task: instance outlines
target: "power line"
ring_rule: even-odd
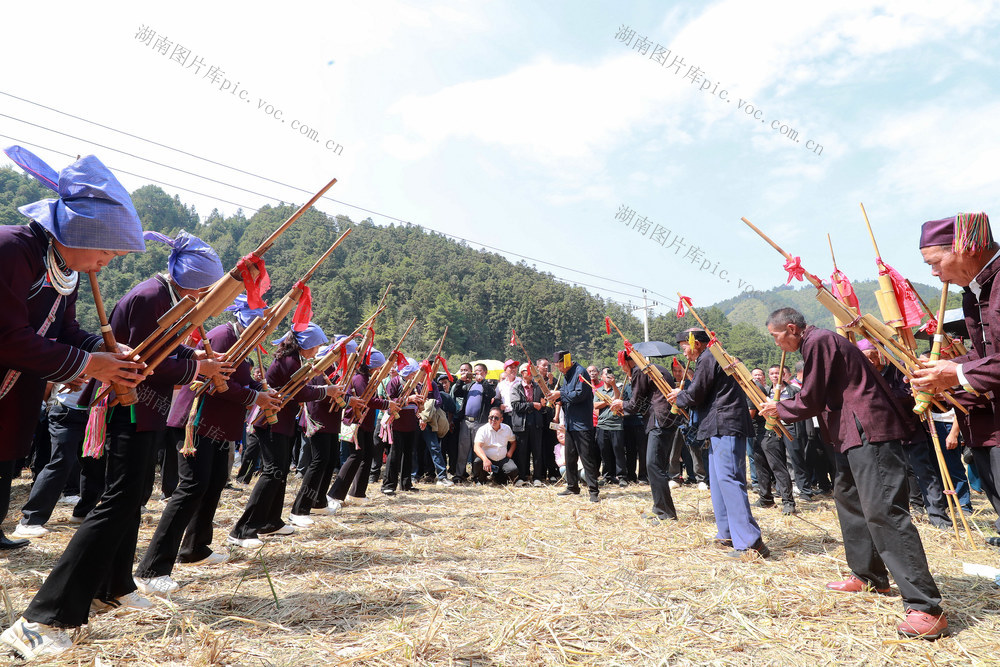
[[[246,175],[283,186],[305,194],[313,194],[308,190],[251,172],[121,130],[0,90],[0,94],[53,112],[98,127],[156,146]],[[147,158],[5,114],[0,115],[4,117],[70,138],[88,143],[166,168],[278,202],[285,200],[172,166]],[[672,297],[668,297],[638,285],[531,257],[453,234],[439,231],[425,225],[418,225],[447,237],[523,259],[609,282],[647,291],[669,301],[677,301]],[[253,211],[257,208],[240,204],[123,170],[118,171],[163,185]],[[357,210],[404,224],[416,224],[401,218],[324,195],[323,199]],[[602,291],[619,294],[637,299],[641,296],[575,281],[579,284]],[[52,150],[57,154],[68,155],[64,152]],[[25,142],[29,145],[40,147],[36,144]]]

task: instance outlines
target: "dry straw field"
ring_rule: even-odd
[[[147,612],[120,610],[94,618],[77,636],[78,645],[53,665],[557,665],[761,665],[1000,664],[1000,591],[991,581],[962,574],[963,560],[1000,566],[1000,551],[986,547],[976,552],[959,549],[952,534],[918,524],[955,634],[936,643],[900,640],[894,628],[903,615],[899,597],[827,592],[824,583],[847,574],[832,502],[800,503],[801,515],[784,518],[777,509],[754,510],[774,555],[768,561],[734,562],[712,543],[714,527],[708,493],[687,486],[674,492],[681,521],[652,527],[639,516],[648,508],[648,486],[608,489],[596,506],[582,497],[557,498],[553,488],[439,487],[420,485],[420,492],[387,499],[377,492],[370,506],[350,506],[291,537],[268,538],[262,551],[234,550],[231,562],[212,568],[177,567],[173,574],[183,587]],[[7,615],[19,615],[73,533],[66,505],[60,505],[49,525],[54,531],[22,550],[4,553],[0,577],[7,596]],[[226,490],[217,519],[219,544],[241,510],[249,489]],[[139,551],[143,551],[164,504],[156,500],[144,516]],[[16,482],[12,509],[22,505],[29,485],[26,478]],[[975,524],[986,529],[988,505],[979,496]],[[299,482],[291,480],[288,492],[291,500]]]

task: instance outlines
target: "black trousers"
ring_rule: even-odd
[[[606,481],[616,483],[619,478],[626,478],[626,465],[623,432],[619,430],[613,430],[597,428],[596,433],[597,443],[600,450],[603,466],[603,475]]]
[[[648,480],[646,463],[647,449],[647,436],[643,424],[624,424],[623,429],[623,435],[625,444],[626,460],[626,479],[632,482]]]
[[[772,486],[784,503],[795,505],[791,478],[786,462],[786,456],[787,448],[791,446],[789,440],[778,433],[771,431],[767,431],[761,439],[755,441],[755,451],[760,454],[754,458],[757,469],[757,479],[761,501],[773,501]]]
[[[373,432],[359,428],[355,431],[356,435],[357,446],[343,463],[327,495],[337,500],[343,501],[350,492],[351,497],[360,498],[365,497],[369,478],[372,452],[374,448],[373,437]]]
[[[326,491],[329,484],[333,469],[331,465],[335,456],[339,464],[339,441],[337,434],[327,433],[316,433],[304,440],[302,447],[309,450],[309,462],[304,471],[301,486],[292,506],[291,513],[297,515],[308,515],[313,508],[327,507]]]
[[[546,464],[543,452],[543,426],[539,425],[533,426],[525,426],[523,431],[516,433],[518,443],[515,453],[515,460],[517,464],[519,478],[523,480],[529,480],[531,467],[528,461],[533,462],[534,480],[541,481],[546,480]]]
[[[871,443],[864,439],[863,444],[836,455],[837,471],[834,488],[834,496],[848,564],[855,575],[878,588],[888,588],[890,572],[898,587],[905,607],[931,614],[940,614],[941,595],[929,571],[924,548],[908,511],[904,452],[900,441]]]
[[[937,461],[932,459],[931,446],[925,439],[902,446],[905,457],[911,468],[916,479],[925,510],[929,516],[950,526],[951,524],[948,502],[944,495],[944,490]]]
[[[184,442],[184,429],[170,428],[168,432],[168,443],[173,440],[178,472],[179,481],[165,508],[146,552],[136,569],[135,576],[147,578],[169,575],[176,560],[183,562],[196,562],[212,555],[213,522],[220,498],[228,476],[230,443],[199,436],[195,440],[195,455],[185,456],[178,453]]]
[[[85,457],[81,454],[78,459],[81,473],[80,494],[80,500],[72,511],[73,516],[80,518],[84,517],[95,508],[106,489],[107,460],[105,456],[99,458]]]
[[[247,485],[251,481],[255,473],[259,471],[260,465],[261,451],[260,442],[255,430],[251,428],[245,433],[244,444],[241,459],[241,465],[236,476],[236,480]]]
[[[155,432],[152,450],[150,455],[152,463],[147,471],[144,486],[142,501],[143,506],[147,505],[152,495],[155,484],[156,465],[159,465],[161,478],[161,494],[168,499],[178,484],[177,461],[174,452],[173,441],[167,436],[167,430]]]
[[[134,425],[126,421],[129,411],[118,409],[107,428],[109,436],[104,457],[107,461],[107,488],[99,503],[86,517],[73,536],[59,560],[23,614],[30,621],[66,628],[76,627],[86,624],[92,599],[113,599],[136,590],[132,574],[140,521],[140,507],[156,432],[136,432]]]
[[[983,490],[998,515],[1000,515],[1000,447],[971,447],[972,456],[981,479]],[[1000,517],[994,523],[995,529],[1000,533]]]
[[[578,463],[582,460],[587,479],[590,495],[597,495],[599,491],[598,482],[600,462],[600,453],[596,443],[595,429],[576,431],[567,430],[565,434],[565,455],[566,471],[565,475],[568,490],[579,492]]]
[[[658,427],[650,430],[647,435],[646,460],[646,470],[653,502],[653,513],[662,518],[676,519],[677,515],[670,490],[669,460],[670,450],[677,434],[677,427],[662,428]]]
[[[251,493],[244,511],[232,530],[231,535],[239,539],[255,538],[260,533],[268,533],[282,528],[284,523],[281,517],[290,463],[292,437],[272,432],[269,428],[253,427],[261,446],[262,464],[261,474]]]
[[[498,483],[510,480],[515,480],[519,477],[517,464],[507,457],[497,460],[490,459],[491,463],[491,475],[494,481]],[[477,455],[473,454],[472,471],[472,478],[484,484],[487,480],[487,475],[484,469],[484,461]]]
[[[379,425],[376,423],[372,438],[371,458],[369,476],[369,484],[373,484],[379,481],[381,474],[385,456],[387,443],[383,441],[379,434]]]
[[[77,452],[81,449],[87,424],[88,411],[69,408],[61,404],[57,404],[50,409],[48,419],[50,442],[50,453],[47,464],[36,475],[28,500],[22,509],[24,517],[22,523],[29,525],[43,525],[48,522],[57,502],[72,476],[76,476],[75,486],[79,487],[80,470]]]
[[[402,490],[406,491],[412,488],[412,458],[414,447],[420,436],[419,431],[398,431],[393,428],[393,442],[391,446],[384,480],[382,486],[382,491],[395,491],[398,485]]]

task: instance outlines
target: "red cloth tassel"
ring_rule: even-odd
[[[454,382],[454,378],[450,373],[447,366],[445,359],[439,355],[436,358],[437,361],[439,361],[444,370],[449,382]]]
[[[617,352],[617,362],[620,367],[624,368],[625,362],[627,357],[625,350],[621,350]]]
[[[512,336],[509,345],[512,346],[516,346],[517,344],[517,340],[516,331],[512,329]]]
[[[624,343],[625,353],[631,356],[631,355],[633,351],[633,347],[629,340],[625,338]]]
[[[938,323],[936,319],[932,316],[924,325],[920,327],[918,331],[926,333],[932,336],[936,334]]]
[[[292,320],[292,331],[304,331],[307,327],[312,318],[313,314],[311,292],[310,288],[301,281],[297,281],[294,286],[301,290],[302,294],[296,307]]]
[[[405,355],[401,351],[396,351],[394,352],[396,359],[397,370],[400,371],[406,367],[407,363]]]
[[[851,283],[845,274],[838,269],[834,271],[831,276],[832,290],[833,294],[843,303],[856,309],[860,312],[859,301]]]
[[[793,257],[785,261],[783,267],[788,273],[786,284],[790,284],[793,278],[799,281],[803,281],[805,271],[801,264],[801,257]]]
[[[267,307],[261,296],[270,288],[270,279],[263,259],[252,252],[237,262],[237,268],[243,280],[247,293],[247,301],[248,307],[254,309]],[[251,265],[257,268],[258,276],[254,279],[249,271]]]
[[[422,360],[419,365],[419,368],[423,371],[426,378],[430,378],[432,371],[432,367],[429,361],[425,360]]]
[[[609,336],[611,333],[611,323],[610,318],[606,316],[605,318],[606,332]]]
[[[194,347],[201,343],[202,339],[200,328],[195,327],[189,335],[190,346]]]
[[[896,299],[901,311],[904,327],[910,327],[919,326],[924,313],[914,292],[908,287],[904,278],[893,268],[878,258],[879,276],[889,274],[892,284]]]
[[[374,343],[374,332],[372,327],[368,327],[368,332],[371,334],[368,337],[368,343],[366,348],[362,354],[363,363],[367,366],[370,362],[370,358]]]
[[[679,299],[676,314],[677,318],[683,318],[685,315],[685,305],[690,308],[692,305],[692,300],[688,297],[682,295]]]

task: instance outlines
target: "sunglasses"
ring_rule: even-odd
[[[493,416],[488,417],[489,421],[501,421],[501,417]]]

